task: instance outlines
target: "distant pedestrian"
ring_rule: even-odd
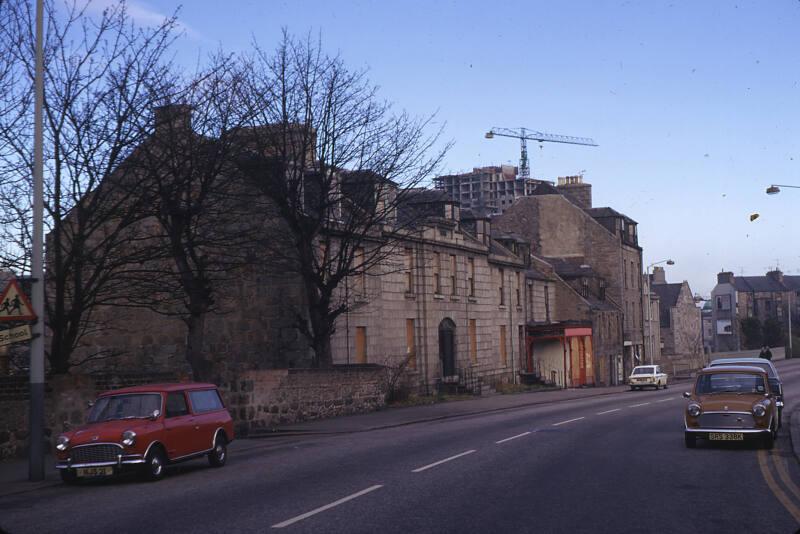
[[[764,359],[771,360],[772,358],[772,354],[768,346],[764,345],[766,346],[763,346],[760,352],[759,357]]]

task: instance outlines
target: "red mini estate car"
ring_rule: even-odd
[[[71,483],[80,478],[111,476],[124,470],[137,469],[146,479],[155,480],[162,478],[166,464],[207,455],[211,466],[222,467],[227,459],[227,446],[234,438],[232,419],[225,407],[215,385],[200,383],[181,383],[137,386],[106,392],[100,395],[92,405],[86,425],[62,434],[56,439],[57,466],[64,482]]]

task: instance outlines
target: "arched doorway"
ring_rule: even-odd
[[[442,376],[452,376],[456,374],[456,369],[455,365],[456,359],[455,334],[456,325],[451,319],[445,318],[440,322],[438,330],[439,334],[439,355],[442,365]]]

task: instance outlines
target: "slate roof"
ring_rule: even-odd
[[[630,223],[635,224],[639,224],[629,217],[609,207],[598,207],[596,208],[585,208],[584,211],[594,218],[604,218],[617,217],[622,218]]]
[[[660,325],[663,327],[670,327],[670,308],[676,306],[683,284],[681,283],[667,283],[665,284],[651,284],[651,291],[659,296]]]
[[[788,289],[797,290],[800,286],[800,276],[784,276],[784,282],[782,283],[768,276],[733,276],[733,283],[734,287],[737,291],[744,292],[782,292]]]
[[[543,259],[551,265],[559,276],[566,279],[584,276],[596,276],[596,272],[590,266],[586,265],[582,258],[555,258],[547,257]]]

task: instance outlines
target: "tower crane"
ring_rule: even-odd
[[[516,129],[494,127],[485,134],[485,138],[491,139],[497,136],[516,138],[520,140],[521,150],[519,172],[521,178],[530,178],[530,169],[528,161],[527,144],[528,140],[540,142],[551,142],[580,145],[593,146],[598,146],[593,139],[587,138],[545,133],[536,131],[529,130],[523,127]]]

